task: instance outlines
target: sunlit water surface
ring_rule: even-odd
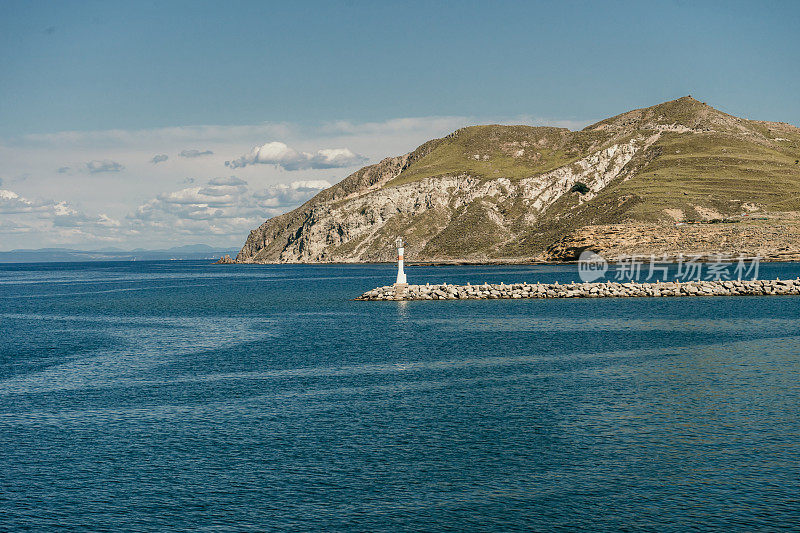
[[[622,529],[787,529],[800,523],[800,296],[764,297],[379,302],[354,302],[351,297],[393,280],[393,266],[215,266],[195,262],[0,265],[0,529],[181,530],[336,530],[340,531]],[[575,267],[411,267],[407,269],[410,282],[563,282],[577,279]],[[799,264],[762,265],[762,277],[797,277]]]

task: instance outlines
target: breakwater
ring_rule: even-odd
[[[611,282],[551,284],[534,283],[465,285],[442,284],[432,285],[383,286],[366,292],[355,299],[363,301],[400,300],[441,300],[554,298],[645,297],[733,296],[800,295],[800,278],[793,280],[718,280],[677,282],[659,282],[647,283],[631,282],[623,283]]]

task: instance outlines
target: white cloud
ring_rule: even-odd
[[[125,169],[125,166],[115,161],[109,160],[92,160],[85,163],[74,166],[76,167],[64,166],[60,167],[55,171],[59,174],[72,174],[74,170],[91,174],[106,173],[113,173],[120,172]]]
[[[270,164],[282,167],[286,170],[315,169],[327,169],[352,167],[366,162],[367,158],[355,153],[347,148],[327,149],[321,149],[314,153],[300,152],[281,142],[270,142],[263,145],[254,147],[249,154],[242,155],[238,159],[224,162],[227,167],[236,168],[257,164]]]
[[[168,160],[169,156],[166,154],[155,154],[150,161],[153,164],[157,164]]]
[[[290,187],[297,190],[320,190],[328,188],[332,186],[332,184],[326,180],[307,180],[303,181],[295,181],[290,184]]]
[[[120,227],[122,223],[118,220],[103,213],[101,213],[97,219],[97,223],[103,226],[112,227]]]
[[[0,201],[4,200],[8,200],[15,199],[19,197],[17,194],[12,191],[3,189],[0,189]]]
[[[247,185],[246,181],[234,176],[224,177],[213,178],[208,181],[208,185],[215,185],[219,186],[224,185]],[[194,180],[191,181],[194,182]]]
[[[10,190],[0,189],[0,214],[9,215],[47,211],[47,204],[42,202],[35,202],[27,199]]]
[[[300,205],[312,197],[320,191],[331,186],[329,182],[322,180],[315,180],[311,181],[297,181],[287,184],[279,184],[270,186],[254,194],[259,206],[267,209],[273,216],[289,210]]]
[[[108,160],[93,160],[88,162],[84,166],[85,170],[91,174],[113,172],[121,172],[125,167],[121,164],[117,162]]]
[[[197,149],[185,149],[180,152],[179,156],[186,158],[195,158],[209,155],[213,155],[213,151],[209,150],[205,150],[201,151]]]

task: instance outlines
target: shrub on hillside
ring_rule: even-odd
[[[581,182],[576,182],[569,191],[573,193],[576,192],[580,194],[585,194],[591,191],[590,190],[589,188],[585,183]]]

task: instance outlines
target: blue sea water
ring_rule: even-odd
[[[205,530],[463,531],[566,530],[770,530],[799,528],[800,512],[800,296],[763,297],[367,302],[351,301],[365,290],[393,282],[393,265],[313,266],[214,266],[199,262],[145,262],[0,265],[0,529],[126,531]],[[411,267],[407,269],[410,282],[563,282],[578,279],[571,266]],[[800,276],[799,264],[762,264],[762,278]]]

